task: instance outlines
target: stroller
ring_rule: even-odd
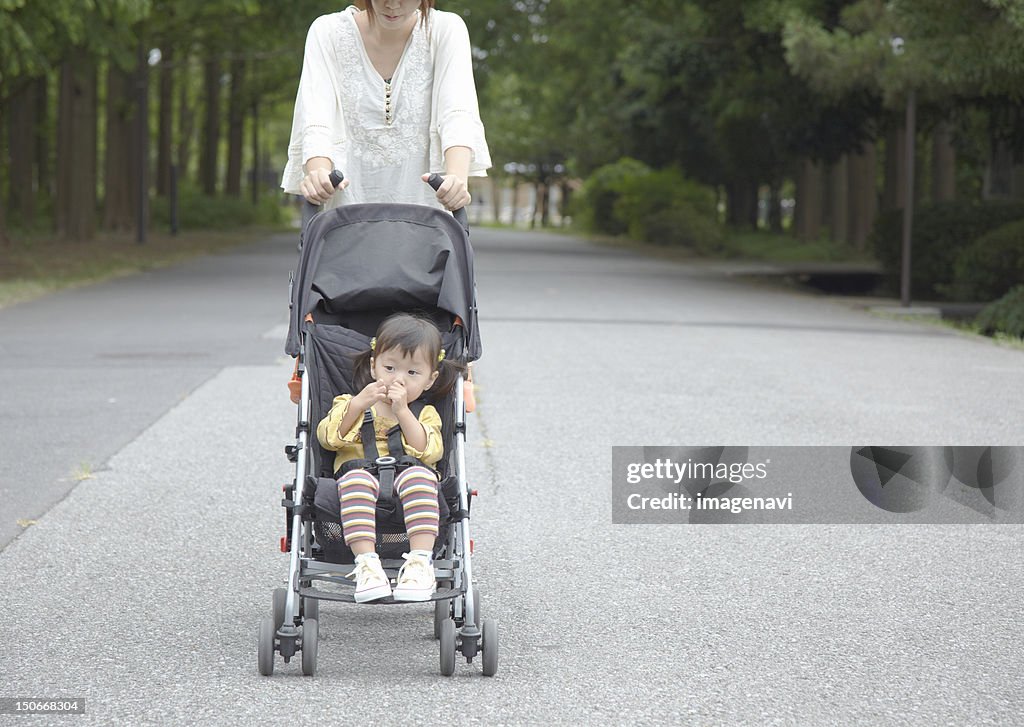
[[[336,481],[333,476],[333,453],[322,450],[315,434],[317,423],[327,414],[336,395],[356,392],[353,382],[352,355],[366,350],[380,322],[395,311],[414,311],[429,316],[440,329],[446,356],[465,364],[480,358],[472,251],[464,209],[454,216],[433,207],[399,204],[359,204],[340,207],[311,216],[301,235],[299,264],[290,284],[290,320],[285,352],[297,358],[296,375],[301,385],[295,443],[284,449],[296,468],[294,481],[283,487],[287,534],[281,538],[281,550],[290,554],[288,587],[274,589],[272,614],[261,619],[258,641],[258,669],[263,676],[272,675],[277,651],[287,663],[299,652],[304,676],[316,671],[319,601],[354,602],[354,582],[345,577],[355,558],[343,541]],[[479,653],[484,675],[494,676],[498,661],[498,622],[480,618],[480,596],[472,576],[469,522],[473,495],[466,482],[464,445],[466,435],[464,381],[461,375],[451,393],[432,403],[443,420],[444,457],[435,466],[439,476],[439,533],[434,545],[434,637],[439,641],[441,674],[453,675],[458,652],[470,663]],[[397,494],[381,491],[377,506],[377,550],[386,574],[394,581],[409,545]],[[394,466],[394,458],[378,457],[378,467]],[[436,174],[430,180],[435,189],[443,180]],[[392,597],[375,603],[397,603]]]

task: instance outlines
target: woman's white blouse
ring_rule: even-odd
[[[303,66],[296,100],[287,164],[280,187],[287,193],[298,195],[306,161],[314,157],[329,157],[351,184],[344,192],[335,194],[325,207],[364,202],[401,202],[440,206],[432,189],[420,179],[423,172],[444,172],[443,151],[455,145],[471,149],[470,176],[485,176],[491,162],[480,117],[472,69],[471,45],[464,21],[456,14],[431,9],[426,29],[418,20],[390,83],[381,77],[370,61],[354,17],[358,10],[351,6],[344,11],[319,17],[311,26],[307,36]]]

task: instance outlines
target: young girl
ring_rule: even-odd
[[[348,576],[356,579],[355,600],[360,603],[377,600],[393,594],[376,552],[376,513],[379,479],[353,460],[364,460],[361,431],[365,411],[372,409],[377,450],[382,455],[388,453],[387,432],[397,424],[401,429],[404,452],[420,462],[401,471],[395,478],[395,490],[401,502],[410,546],[396,584],[394,599],[402,601],[428,601],[436,587],[432,559],[433,546],[438,533],[438,476],[431,467],[443,457],[442,422],[434,406],[424,405],[417,418],[408,406],[431,388],[442,397],[453,385],[460,367],[445,360],[440,333],[430,320],[402,313],[387,318],[380,326],[369,350],[355,359],[354,366],[358,394],[337,396],[328,415],[317,425],[317,439],[325,449],[337,452],[334,468],[338,483],[344,541],[356,556],[356,568]]]

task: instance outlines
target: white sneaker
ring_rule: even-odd
[[[428,601],[436,589],[436,581],[433,567],[429,555],[420,551],[402,554],[406,561],[400,570],[394,594],[395,601]]]
[[[354,598],[357,603],[364,603],[388,597],[392,594],[390,582],[381,565],[380,559],[376,553],[367,553],[356,556],[355,563],[355,569],[345,577],[356,579]]]

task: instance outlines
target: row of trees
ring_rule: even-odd
[[[51,221],[61,236],[88,240],[97,228],[132,229],[142,173],[158,194],[166,194],[172,166],[208,194],[241,195],[244,158],[254,170],[269,162],[263,149],[278,139],[260,140],[259,129],[273,129],[282,105],[293,101],[305,32],[311,17],[334,9],[332,3],[310,0],[282,3],[272,0],[30,0],[0,0],[0,116],[4,122],[0,184],[0,236],[6,233],[9,214],[20,227]],[[145,118],[147,135],[139,135],[139,117]]]
[[[489,138],[502,160],[529,161],[534,180],[542,189],[555,181],[558,168],[580,177],[627,154],[655,167],[678,166],[690,177],[722,191],[731,224],[755,224],[760,190],[768,190],[771,227],[779,230],[781,190],[795,184],[797,233],[815,239],[826,225],[833,238],[862,244],[878,208],[902,208],[905,194],[905,106],[909,91],[916,91],[919,137],[922,141],[918,192],[935,198],[1024,195],[1021,155],[1024,144],[1024,0],[645,0],[596,6],[585,0],[476,0],[463,4],[476,41],[482,48],[478,80],[482,84]]]
[[[922,152],[919,192],[937,198],[1024,194],[1020,157],[1024,144],[1024,0],[638,0],[614,5],[581,0],[439,0],[438,7],[462,14],[471,30],[482,109],[498,177],[507,170],[537,185],[541,201],[552,184],[564,185],[626,155],[658,168],[672,166],[721,192],[731,224],[753,225],[766,189],[772,227],[780,229],[782,192],[795,185],[798,233],[815,238],[825,225],[834,238],[862,243],[877,208],[902,206],[906,168],[902,146],[905,102],[911,89],[916,95]],[[0,115],[6,127],[0,147],[0,235],[6,226],[5,209],[17,224],[29,226],[43,213],[63,235],[86,239],[99,226],[115,229],[133,226],[139,172],[152,156],[154,190],[165,193],[171,165],[208,194],[241,195],[244,166],[281,170],[306,29],[314,16],[340,8],[322,0],[0,0]],[[152,132],[153,149],[143,151],[134,126],[141,112]]]

